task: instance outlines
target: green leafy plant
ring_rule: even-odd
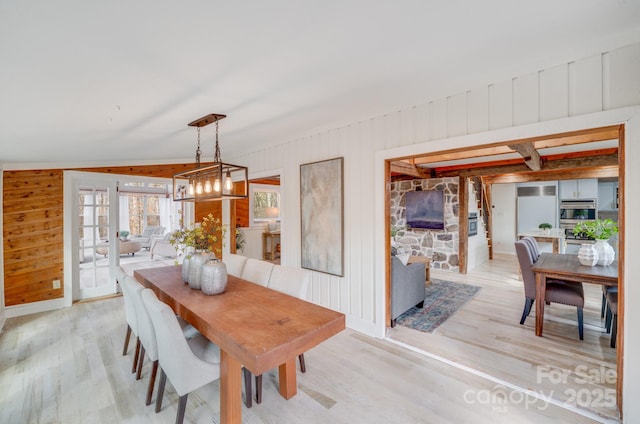
[[[551,229],[553,228],[551,224],[547,223],[541,223],[538,228],[541,229]]]
[[[214,217],[211,213],[203,218],[201,222],[197,224],[192,228],[185,227],[181,218],[181,228],[173,232],[170,237],[169,242],[179,251],[184,252],[187,248],[191,247],[198,251],[214,251],[219,254],[223,251],[219,248],[214,248],[215,243],[219,240],[223,240],[227,229],[221,223],[221,219]]]
[[[122,240],[126,240],[130,233],[130,232],[125,230],[121,230],[120,232],[119,230],[119,235]]]
[[[595,219],[597,220],[581,222],[577,223],[573,230],[574,234],[584,234],[592,238],[599,240],[608,240],[614,235],[618,233],[618,227],[616,222],[611,219]]]
[[[238,250],[242,250],[246,242],[245,236],[243,231],[241,229],[237,228],[236,228],[235,232],[236,244],[236,249]]]

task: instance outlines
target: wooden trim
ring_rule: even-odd
[[[625,243],[625,235],[623,230],[619,232],[618,267],[619,282],[618,280],[619,291],[618,294],[619,299],[618,306],[618,326],[616,347],[617,381],[617,385],[616,389],[618,410],[622,419],[623,391],[624,345],[625,311],[624,302],[626,291],[626,281],[624,273],[625,251],[624,247]],[[619,148],[618,152],[619,156],[619,181],[619,209],[618,224],[620,229],[624,229],[626,220],[625,213],[625,195],[626,191],[625,176],[625,124],[619,126],[618,138]]]
[[[384,176],[385,192],[385,208],[384,212],[385,220],[384,232],[385,260],[385,319],[386,327],[390,327],[391,323],[391,258],[391,241],[390,206],[391,174],[391,161],[387,160],[385,162]]]
[[[442,151],[428,153],[424,155],[399,157],[393,160],[409,159],[413,159],[415,164],[422,164],[427,163],[495,155],[514,152],[507,146],[511,145],[527,143],[533,143],[537,149],[558,146],[580,144],[600,141],[604,141],[618,138],[619,132],[621,125],[612,125],[612,126],[593,128],[583,130],[532,137],[515,140],[504,141],[487,144],[476,148],[465,147]]]
[[[458,199],[459,205],[458,209],[459,221],[458,227],[459,235],[459,249],[458,253],[459,265],[459,271],[462,275],[467,273],[467,268],[468,256],[467,252],[468,248],[468,216],[469,212],[468,208],[469,196],[469,192],[468,187],[469,181],[468,177],[463,176],[459,177],[458,194]]]

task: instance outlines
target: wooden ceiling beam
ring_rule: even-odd
[[[536,171],[541,171],[541,160],[540,155],[533,144],[534,143],[529,142],[527,143],[522,143],[510,145],[508,147],[518,153],[523,157],[525,163],[531,170]]]
[[[480,148],[471,148],[467,147],[450,150],[443,152],[437,152],[426,154],[422,156],[397,158],[398,160],[411,158],[416,165],[479,157],[498,155],[512,152],[508,145],[531,143],[538,149],[569,145],[588,143],[602,141],[617,139],[619,136],[620,125],[612,125],[614,126],[603,127],[571,132],[520,139],[516,142],[512,141],[491,143]]]
[[[395,162],[391,162],[391,173],[406,175],[417,178],[423,179],[427,179],[432,177],[431,170],[427,168],[419,167],[413,164],[402,161],[397,161]]]
[[[564,174],[568,174],[570,171],[583,172],[594,169],[604,167],[615,167],[617,170],[618,160],[618,153],[609,153],[611,154],[596,156],[588,156],[547,161],[543,170],[536,172],[545,173],[555,171],[560,171]],[[524,164],[511,164],[503,165],[463,169],[459,169],[435,172],[435,177],[440,178],[462,176],[495,176],[505,174],[514,174],[531,172],[530,168]],[[553,179],[570,179],[576,177],[557,177]]]
[[[570,179],[599,178],[617,178],[619,175],[619,169],[617,165],[583,170],[557,170],[545,172],[536,172],[532,171],[520,173],[489,176],[483,177],[483,181],[487,184],[504,183],[514,183],[538,181],[552,181]]]

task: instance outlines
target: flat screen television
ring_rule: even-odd
[[[406,193],[405,201],[406,207],[406,221],[408,227],[413,228],[440,230],[444,230],[444,192],[441,190],[426,190],[422,191],[411,191]]]

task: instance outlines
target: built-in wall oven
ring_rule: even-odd
[[[476,236],[478,232],[478,213],[476,212],[471,212],[469,213],[468,222],[468,236]]]
[[[559,222],[560,228],[565,229],[565,237],[568,244],[579,244],[593,240],[583,234],[574,234],[573,229],[578,222],[591,221],[597,219],[597,204],[595,199],[588,199],[586,200],[566,200],[560,201],[560,218]]]

